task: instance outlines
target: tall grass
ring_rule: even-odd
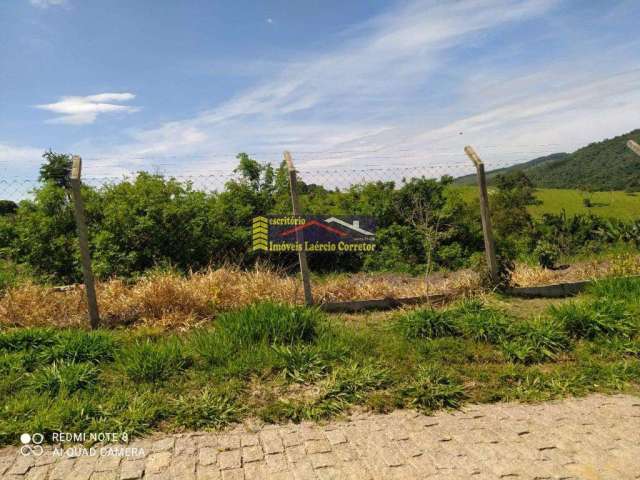
[[[259,303],[243,309],[222,314],[217,320],[217,327],[222,335],[226,336],[233,341],[236,345],[243,346],[253,345],[259,343],[290,345],[300,342],[308,342],[314,339],[316,332],[316,319],[320,314],[316,311],[302,307],[293,307],[285,304],[269,303]]]
[[[591,339],[601,336],[620,336],[628,338],[638,333],[638,320],[628,311],[625,303],[608,296],[604,296],[591,301],[578,301],[563,305],[550,307],[549,311],[550,315],[562,323],[567,332],[575,338],[584,338]]]
[[[466,395],[463,387],[460,382],[441,368],[433,365],[420,367],[413,382],[406,386],[400,389],[400,395],[408,406],[416,408],[420,410],[429,412],[443,408],[459,408]]]
[[[189,365],[190,359],[185,353],[180,342],[176,338],[169,341],[152,342],[149,340],[136,342],[122,349],[117,360],[117,365],[132,381],[157,382],[165,380],[183,370]]]
[[[88,363],[63,362],[55,362],[51,365],[43,367],[30,375],[30,386],[38,392],[48,394],[54,396],[61,392],[67,395],[72,393],[78,390],[90,388],[96,384],[98,375],[98,371],[96,367]]]
[[[402,314],[397,321],[397,329],[408,339],[422,339],[443,337],[454,335],[458,333],[457,327],[450,316],[441,311],[430,308],[421,308]]]
[[[495,344],[500,342],[506,335],[512,321],[503,312],[487,307],[480,299],[468,299],[455,306],[449,311],[449,315],[456,322],[457,328],[464,337],[477,341]]]

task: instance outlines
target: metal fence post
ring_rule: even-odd
[[[633,151],[633,152],[639,156],[640,156],[640,145],[634,141],[632,140],[628,140],[627,145],[627,147]]]
[[[77,228],[83,275],[88,308],[89,318],[91,328],[94,329],[98,327],[100,322],[94,278],[92,270],[84,205],[81,193],[81,168],[82,162],[80,156],[72,156],[72,169],[70,179],[71,190],[74,207],[74,214]]]
[[[285,150],[284,154],[284,158],[287,165],[288,171],[292,204],[293,214],[297,216],[301,215],[301,211],[297,189],[297,178],[296,171],[293,164],[292,158],[289,152]],[[303,283],[305,302],[308,305],[313,305],[313,300],[309,270],[307,260],[306,251],[302,250],[298,251],[300,269]],[[303,245],[303,230],[298,230],[296,233],[296,241],[299,245]]]
[[[488,194],[486,182],[486,177],[483,163],[471,146],[467,146],[463,149],[467,155],[472,161],[476,167],[478,180],[480,201],[480,206],[486,257],[491,279],[494,284],[497,284],[499,280],[498,266],[496,257],[495,242],[492,231]]]

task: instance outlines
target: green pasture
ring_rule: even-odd
[[[635,220],[640,218],[640,194],[630,193],[621,191],[599,192],[588,192],[572,189],[537,189],[536,193],[537,197],[543,204],[529,207],[531,214],[538,218],[545,213],[559,213],[564,209],[567,215],[571,216],[577,214],[592,214],[602,217],[615,218],[623,220]],[[459,186],[463,196],[467,200],[474,200],[477,196],[477,187]],[[584,202],[587,197],[590,201],[592,206],[586,208]]]

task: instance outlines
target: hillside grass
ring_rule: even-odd
[[[509,313],[508,299],[495,296],[464,299],[444,309],[417,308],[378,315],[327,316],[314,309],[273,302],[263,302],[222,313],[212,326],[171,333],[142,327],[89,332],[75,328],[13,328],[0,330],[0,444],[17,444],[22,432],[43,432],[48,439],[52,432],[126,432],[131,438],[154,431],[170,432],[197,429],[217,429],[252,416],[267,422],[321,420],[343,415],[356,408],[384,412],[399,408],[414,408],[428,413],[441,408],[458,408],[466,402],[536,401],[595,392],[637,392],[640,375],[640,280],[636,279],[602,280],[579,298],[543,306],[534,317]]]
[[[530,212],[535,218],[541,218],[544,213],[559,213],[564,209],[567,215],[584,214],[592,214],[603,217],[624,220],[640,220],[640,194],[619,191],[586,193],[578,190],[566,189],[550,189],[542,188],[536,190],[536,196],[543,204],[528,207]],[[465,201],[476,201],[478,194],[477,186],[456,186],[453,188],[460,189]],[[588,208],[583,205],[584,198],[589,198],[593,206]]]

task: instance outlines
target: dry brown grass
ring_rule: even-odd
[[[130,285],[118,279],[97,283],[97,293],[102,321],[105,326],[144,324],[167,328],[187,328],[207,321],[220,312],[263,300],[303,303],[303,295],[298,278],[260,267],[250,271],[226,267],[185,276],[172,273],[153,273]],[[469,289],[477,286],[477,279],[471,272],[458,272],[449,276],[440,276],[426,284],[423,278],[393,275],[344,275],[328,277],[314,281],[314,296],[318,302],[424,295],[428,293],[440,293],[454,289]],[[80,326],[86,324],[86,312],[82,286],[63,291],[55,291],[50,288],[32,283],[26,283],[8,290],[0,300],[0,326]]]
[[[635,275],[640,274],[640,255],[622,254],[610,258],[577,263],[564,270],[552,270],[520,264],[517,267],[512,278],[515,284],[519,286],[532,286],[571,282],[613,276],[618,276]]]
[[[263,300],[303,303],[303,295],[298,278],[264,268],[245,271],[230,266],[184,276],[173,273],[152,273],[131,285],[116,279],[97,284],[98,298],[103,324],[110,327],[135,324],[166,328],[188,328],[208,321],[220,312]],[[392,274],[362,274],[330,276],[313,280],[313,290],[316,301],[325,302],[392,297],[397,298],[451,292],[476,292],[479,288],[478,276],[469,270],[446,274],[433,274],[427,283],[426,278]],[[86,324],[86,309],[81,286],[60,292],[32,283],[26,283],[8,290],[0,300],[0,326],[82,326]],[[545,284],[607,276],[640,273],[640,256],[626,256],[598,262],[589,262],[572,266],[569,270],[553,271],[519,265],[514,275],[516,282],[523,286]]]

